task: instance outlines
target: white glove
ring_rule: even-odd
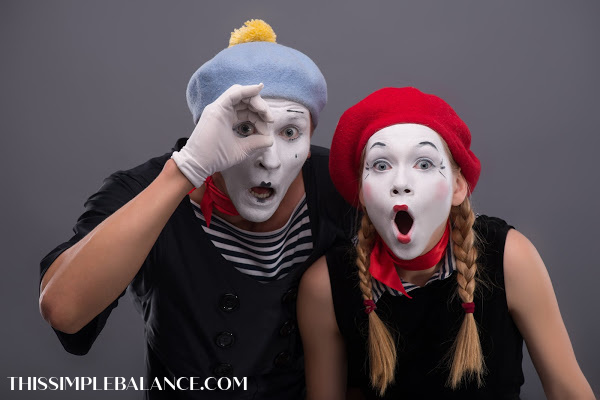
[[[208,177],[216,172],[224,170],[243,161],[255,150],[271,146],[274,139],[267,133],[267,122],[273,122],[273,117],[267,104],[258,94],[265,85],[261,84],[244,86],[234,85],[225,91],[217,100],[205,107],[197,124],[186,144],[180,151],[175,151],[171,157],[175,162],[180,170],[195,187],[200,187]],[[233,124],[237,121],[250,121],[256,128],[256,133],[245,136],[236,133]]]

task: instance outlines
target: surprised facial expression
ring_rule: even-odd
[[[365,159],[362,177],[362,187],[361,198],[369,216],[380,236],[398,258],[408,260],[413,259],[429,251],[442,236],[452,203],[454,175],[442,141],[438,134],[426,126],[415,124],[399,124],[387,127],[375,133],[369,140],[365,148]]]
[[[300,172],[310,150],[310,114],[306,107],[291,101],[280,99],[265,99],[274,118],[274,122],[260,125],[262,130],[266,124],[267,133],[273,136],[274,142],[272,146],[256,151],[240,163],[221,172],[230,198],[241,216],[247,220],[254,222],[263,222],[269,219],[277,209],[291,184]],[[233,126],[234,134],[246,136],[256,133],[256,126],[238,114],[238,119]]]

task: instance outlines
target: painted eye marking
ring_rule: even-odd
[[[443,174],[441,170],[444,170],[446,168],[443,164],[443,160],[444,162],[443,158],[440,163],[440,170],[437,171],[445,178],[447,177]]]
[[[365,170],[369,171],[370,169],[370,165],[367,163],[365,163]]]
[[[289,109],[285,111],[290,112],[304,114],[304,112],[295,110],[289,110]]]
[[[258,132],[257,129],[253,123],[249,121],[245,121],[240,123],[235,126],[234,126],[233,130],[237,133],[242,136],[249,136]]]
[[[301,136],[302,134],[297,127],[293,126],[287,126],[278,134],[288,141],[292,141],[295,140]]]
[[[367,179],[370,174],[367,174],[364,179],[365,181]]]
[[[381,172],[391,169],[393,167],[386,161],[382,160],[378,160],[373,163],[373,168],[378,171],[382,171]]]

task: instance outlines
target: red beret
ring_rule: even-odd
[[[481,167],[480,162],[470,149],[471,135],[467,126],[444,100],[431,94],[426,94],[415,88],[407,87],[403,88],[385,88],[378,90],[344,112],[340,119],[334,134],[330,152],[329,167],[332,180],[340,194],[352,205],[358,206],[359,181],[362,169],[359,164],[363,149],[371,136],[383,128],[396,124],[411,123],[424,125],[432,129],[440,135],[448,145],[453,157],[469,185],[471,191],[473,191],[479,178]]]

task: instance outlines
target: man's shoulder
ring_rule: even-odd
[[[315,145],[311,145],[310,147],[311,153],[311,159],[312,157],[323,158],[328,159],[329,157],[330,150],[327,148],[320,146]]]
[[[171,151],[165,153],[159,156],[154,157],[132,168],[128,169],[119,170],[110,175],[107,179],[109,181],[114,180],[118,180],[125,183],[137,192],[141,191],[153,181],[163,169],[165,164],[170,158],[173,151],[182,148],[181,141],[184,145],[186,139],[179,139]]]
[[[326,171],[326,177],[329,178],[329,174],[328,170],[329,166],[329,149],[319,146],[311,145],[310,150],[310,157],[305,164],[305,168],[312,169],[314,173],[321,174]]]
[[[323,147],[311,145],[311,156],[307,161],[305,173],[305,186],[309,188],[308,195],[309,203],[316,204],[319,212],[330,224],[343,232],[342,237],[347,237],[353,230],[354,221],[356,216],[354,208],[345,201],[337,191],[331,180],[329,172],[329,149]]]
[[[147,161],[132,168],[124,170],[119,170],[112,175],[117,175],[128,176],[133,178],[138,177],[146,177],[154,179],[162,169],[172,154],[173,153],[169,152],[162,155],[152,158]]]

